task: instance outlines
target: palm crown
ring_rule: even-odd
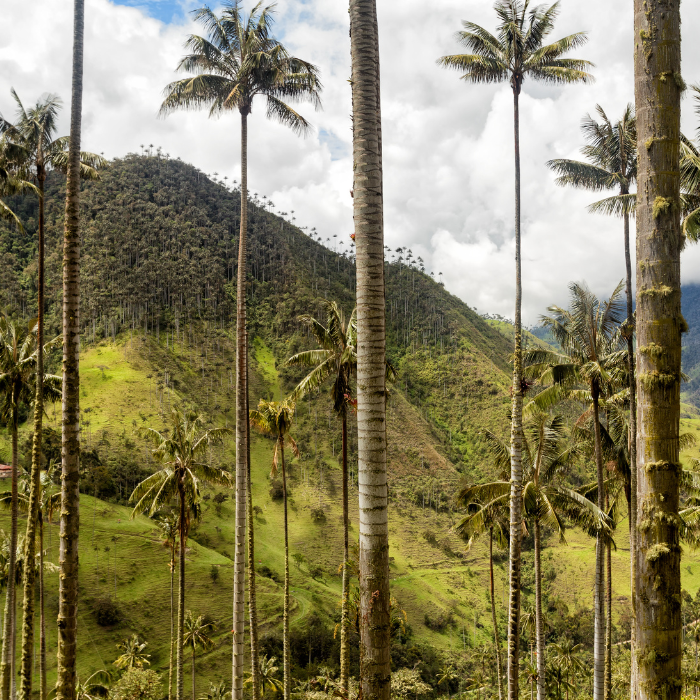
[[[0,133],[3,137],[1,146],[3,159],[8,166],[16,171],[27,179],[40,178],[44,175],[47,169],[53,168],[65,173],[68,166],[68,152],[69,136],[55,137],[58,113],[63,103],[57,95],[48,95],[29,108],[25,108],[16,92],[12,88],[11,93],[17,105],[16,123],[13,124],[0,115]],[[97,154],[86,152],[80,152],[80,178],[94,180],[99,179],[98,169],[106,165],[105,159]]]
[[[297,400],[318,389],[328,378],[333,377],[331,395],[336,413],[341,415],[346,412],[348,402],[351,392],[350,381],[357,364],[356,345],[357,325],[355,308],[347,321],[337,302],[324,300],[327,319],[325,326],[318,320],[308,315],[299,318],[311,331],[319,347],[314,350],[303,351],[289,358],[286,364],[310,367],[314,368],[297,386],[292,393],[292,399]]]
[[[192,412],[184,412],[175,406],[171,415],[171,429],[168,434],[149,428],[141,430],[142,436],[154,444],[153,455],[162,465],[162,469],[148,477],[136,487],[131,495],[130,500],[136,504],[133,511],[134,515],[147,511],[152,516],[180,493],[185,495],[186,512],[196,511],[200,500],[199,487],[200,482],[226,486],[232,485],[230,475],[224,470],[211,466],[203,462],[209,446],[219,444],[231,431],[225,428],[202,431],[203,418]]]
[[[278,447],[287,443],[291,448],[297,457],[299,453],[296,442],[289,433],[293,422],[295,403],[290,399],[279,402],[261,399],[257,409],[250,410],[250,422],[260,432],[276,439],[272,467],[273,477],[276,473],[278,461]]]
[[[587,143],[581,150],[587,162],[565,159],[557,159],[547,162],[548,167],[558,174],[557,184],[564,186],[568,185],[593,191],[603,191],[618,188],[619,195],[607,198],[593,204],[589,207],[590,211],[619,215],[633,213],[636,201],[636,195],[630,193],[630,187],[636,182],[637,172],[637,142],[636,119],[633,106],[628,104],[622,117],[617,123],[612,123],[601,106],[595,106],[601,122],[588,115],[583,120],[581,128]]]
[[[444,56],[437,62],[442,66],[462,71],[464,80],[476,83],[495,83],[509,80],[514,91],[519,94],[526,76],[552,84],[563,84],[592,81],[592,76],[586,71],[594,65],[586,60],[565,57],[566,53],[584,44],[587,40],[587,34],[581,31],[548,44],[544,43],[551,32],[559,12],[559,1],[547,8],[543,6],[530,7],[530,0],[500,0],[493,5],[500,22],[495,36],[477,24],[467,21],[462,22],[464,29],[456,34],[456,39],[472,53]]]
[[[537,378],[548,387],[534,398],[530,405],[542,409],[548,408],[566,395],[587,404],[593,396],[611,395],[621,386],[625,385],[627,377],[626,353],[619,327],[625,317],[621,293],[623,286],[622,281],[607,301],[598,300],[592,292],[583,285],[576,283],[571,284],[571,310],[566,310],[556,306],[548,307],[552,316],[542,316],[541,324],[550,330],[562,351],[533,348],[525,353],[526,375]],[[588,385],[589,389],[582,389],[580,385]]]
[[[159,112],[166,114],[180,108],[190,109],[208,106],[212,116],[236,109],[245,114],[251,113],[254,97],[264,95],[267,102],[267,115],[298,132],[306,131],[310,124],[287,103],[292,101],[309,100],[319,108],[321,85],[317,69],[314,65],[290,55],[281,43],[272,37],[270,32],[273,21],[274,4],[263,8],[261,3],[256,4],[247,19],[242,16],[239,0],[227,0],[219,17],[206,6],[194,12],[195,20],[204,26],[208,36],[190,35],[185,44],[190,53],[181,59],[176,70],[196,75],[169,84],[165,89],[165,98]]]

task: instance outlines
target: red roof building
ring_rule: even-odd
[[[0,464],[0,479],[6,478],[10,478],[12,474],[12,467],[8,465],[6,465]]]

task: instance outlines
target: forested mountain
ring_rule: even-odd
[[[97,183],[84,183],[81,204],[86,223],[83,228],[82,323],[84,344],[134,330],[202,343],[199,328],[210,337],[234,323],[239,197],[187,164],[154,156],[131,156],[113,162]],[[387,304],[390,360],[401,370],[399,385],[430,422],[452,463],[467,471],[480,462],[471,458],[478,443],[477,429],[485,424],[505,426],[509,391],[508,356],[511,351],[509,342],[476,313],[421,270],[408,251],[401,250],[387,266]],[[297,318],[303,313],[322,318],[321,298],[337,299],[349,313],[352,307],[355,276],[352,253],[338,254],[320,243],[322,236],[307,235],[283,217],[271,214],[272,204],[255,196],[250,207],[250,332],[270,342],[280,362],[304,344],[306,335]],[[5,282],[0,290],[0,305],[16,306],[30,312],[35,305],[36,277],[33,230],[36,200],[30,197],[14,203],[27,225],[27,235],[20,235],[5,228],[0,231],[0,275]],[[63,177],[53,172],[47,183],[47,335],[59,329],[60,305]],[[224,371],[224,364],[209,366],[205,356],[203,373]]]

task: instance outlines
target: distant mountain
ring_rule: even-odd
[[[700,408],[700,285],[695,284],[683,285],[682,292],[682,313],[689,326],[688,333],[683,336],[683,352],[682,359],[684,372],[690,377],[690,381],[682,386],[683,399],[699,408]]]

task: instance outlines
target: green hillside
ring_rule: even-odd
[[[154,467],[149,451],[135,433],[138,426],[162,427],[171,405],[184,404],[201,411],[210,427],[234,425],[235,294],[239,196],[178,161],[132,155],[112,163],[100,182],[83,184],[84,254],[81,373],[82,468],[79,660],[81,676],[110,664],[117,657],[116,643],[135,631],[147,641],[153,668],[167,672],[170,598],[168,553],[147,517],[129,518],[128,493]],[[479,542],[469,551],[450,528],[461,518],[452,501],[458,484],[493,477],[481,431],[486,428],[505,436],[509,426],[511,342],[506,329],[490,324],[419,269],[403,260],[386,264],[389,356],[399,373],[388,404],[392,593],[407,616],[408,628],[394,630],[393,666],[412,667],[420,660],[422,677],[437,689],[437,673],[447,657],[486,647],[493,638],[489,606],[487,541]],[[250,259],[251,407],[261,398],[282,398],[303,375],[282,365],[288,356],[312,345],[299,314],[321,315],[320,299],[337,298],[349,314],[353,304],[354,264],[351,252],[337,254],[272,210],[271,202],[255,197],[251,203]],[[294,667],[302,678],[338,661],[333,629],[339,618],[340,580],[337,570],[342,560],[340,430],[326,393],[298,404],[294,432],[302,454],[291,463],[290,540],[292,554],[304,555],[302,565],[292,563]],[[232,571],[234,494],[217,509],[214,489],[207,490],[203,518],[191,536],[187,560],[187,608],[217,621],[216,646],[197,661],[198,694],[212,681],[230,678]],[[572,530],[565,548],[548,532],[544,558],[545,596],[551,640],[565,632],[588,647],[592,628],[593,542]],[[258,436],[252,448],[253,501],[262,509],[255,520],[263,651],[281,657],[282,506],[269,479],[272,443]],[[0,304],[32,315],[36,304],[35,203],[31,198],[13,203],[28,224],[24,238],[0,227]],[[59,328],[63,180],[53,173],[47,184],[47,338]],[[627,526],[623,521],[617,536],[613,575],[615,640],[624,641],[629,592]],[[506,617],[507,555],[497,552],[495,577],[497,612],[502,635]],[[58,407],[48,407],[45,445],[47,460],[60,454]],[[56,575],[48,575],[49,660],[55,669]],[[356,429],[350,420],[352,539],[357,538]],[[528,535],[524,544],[523,584],[526,603],[533,598],[533,545]],[[700,566],[692,554],[683,566],[683,586],[694,595],[700,584]],[[212,462],[230,469],[234,462],[232,442],[210,453]],[[57,562],[57,528],[48,527],[49,560]],[[21,428],[22,463],[29,459],[30,426]],[[119,618],[106,626],[98,625],[98,613],[113,610]],[[8,444],[3,432],[0,453],[4,459]],[[357,675],[357,646],[351,663]],[[9,519],[1,513],[2,527],[7,530]],[[580,478],[591,466],[582,462]]]

